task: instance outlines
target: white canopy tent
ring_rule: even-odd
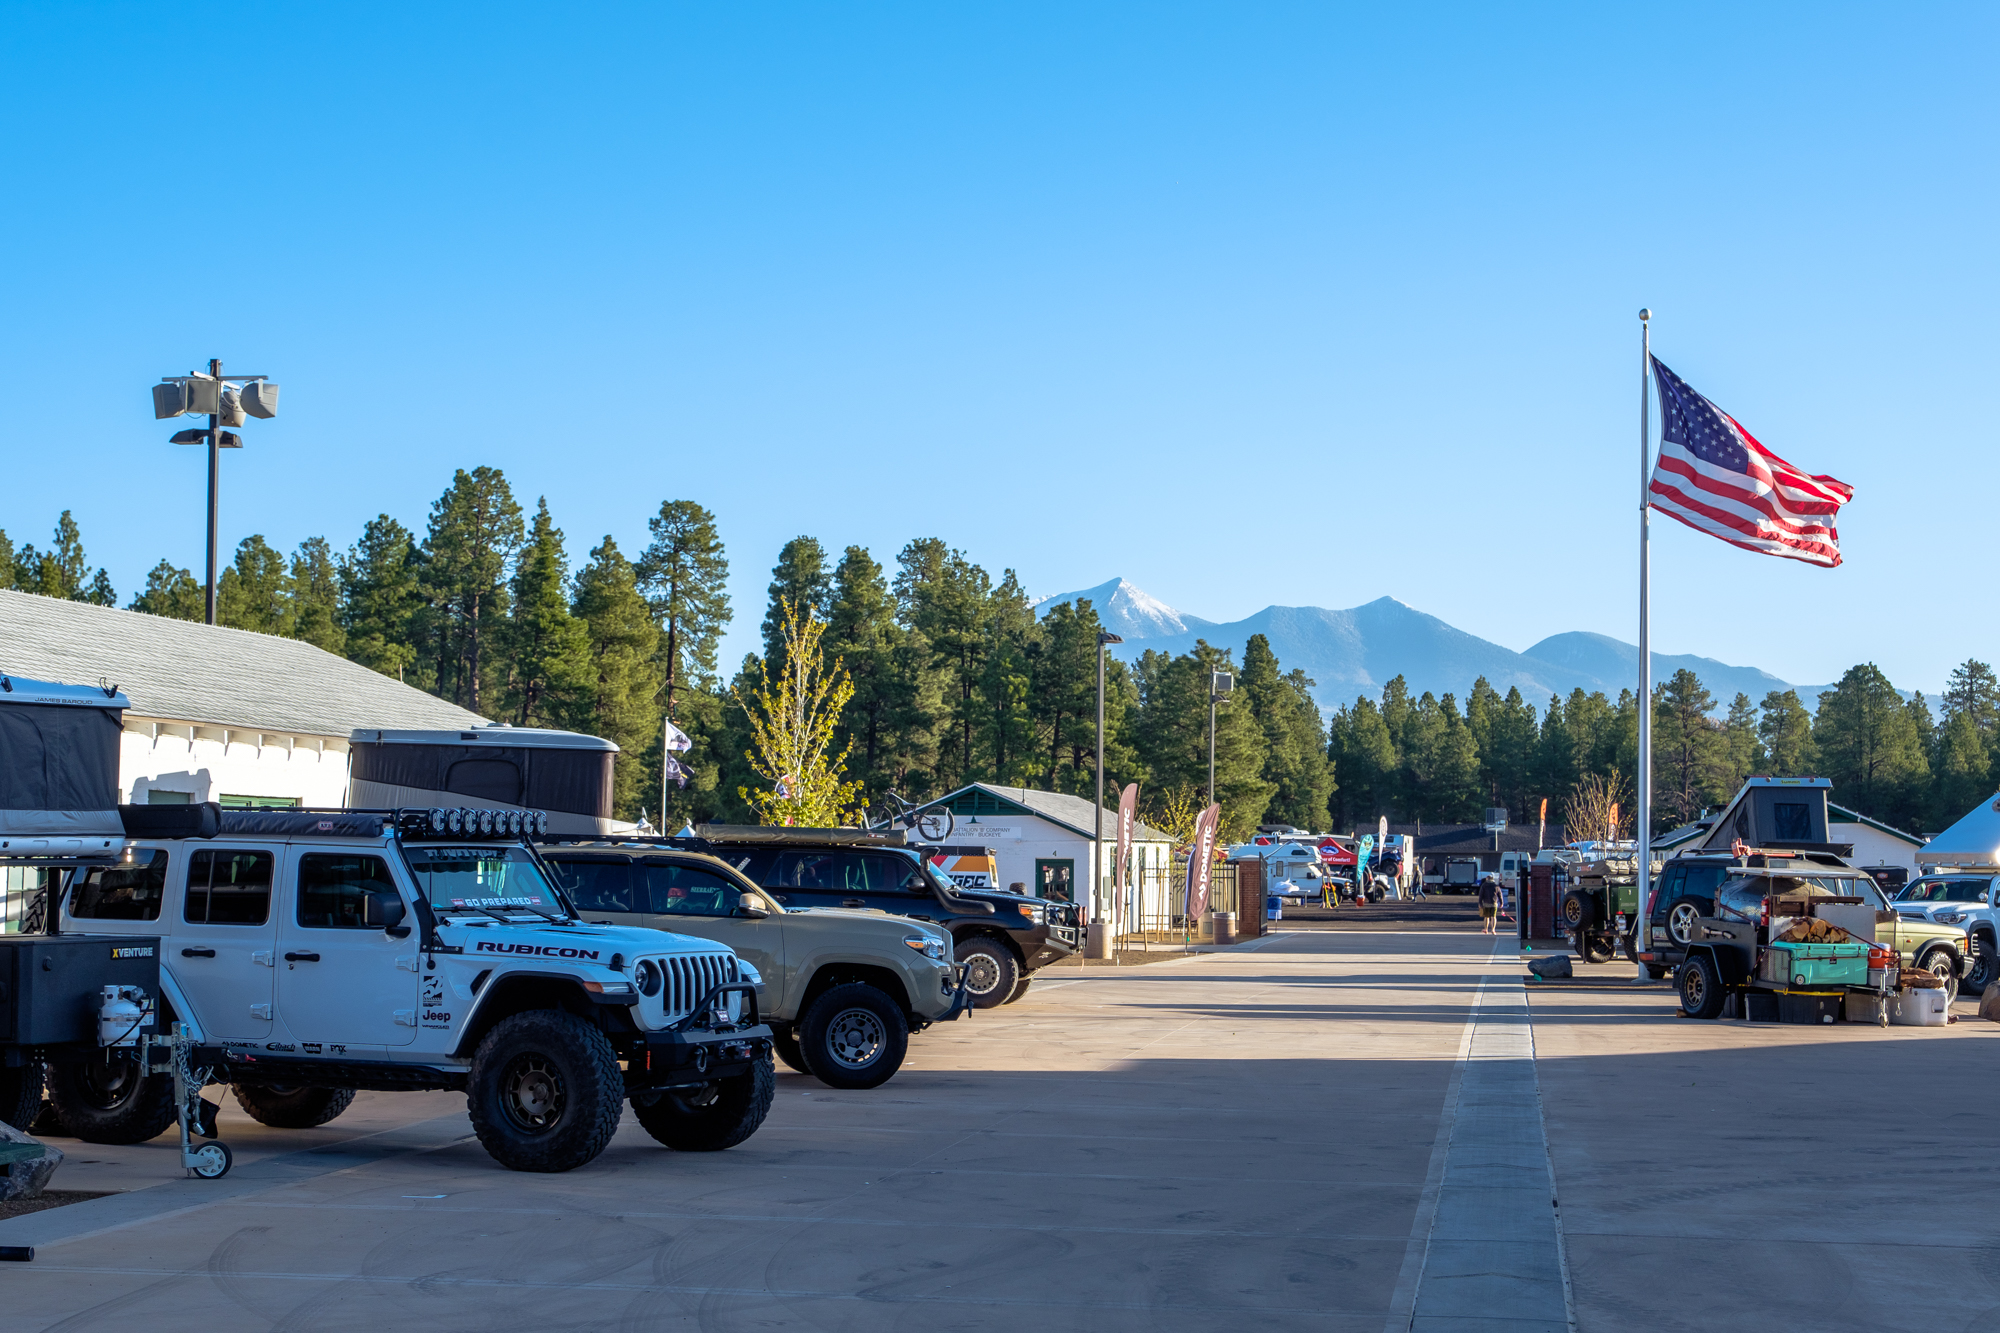
[[[1945,866],[1956,868],[2000,870],[2000,797],[1982,803],[1919,849],[1914,858],[1922,868]]]

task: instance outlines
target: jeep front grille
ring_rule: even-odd
[[[677,956],[658,959],[666,978],[661,999],[666,1021],[673,1022],[685,1017],[718,985],[738,980],[737,957],[731,953]]]

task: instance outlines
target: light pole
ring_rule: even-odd
[[[1104,789],[1104,714],[1105,650],[1107,645],[1123,643],[1122,637],[1101,630],[1097,635],[1097,678],[1095,815],[1092,882],[1095,925],[1101,927],[1105,924],[1104,897],[1102,890],[1103,859],[1101,854]]]
[[[242,385],[224,381],[221,361],[212,358],[206,373],[194,372],[182,377],[166,377],[152,388],[156,420],[185,415],[208,415],[207,430],[186,429],[171,436],[170,443],[186,445],[206,443],[208,450],[208,494],[206,543],[205,621],[213,626],[217,619],[219,451],[224,448],[242,448],[240,436],[221,427],[242,425],[246,416],[275,417],[279,388],[264,375],[230,377]]]
[[[1211,675],[1209,700],[1208,773],[1208,805],[1215,805],[1215,759],[1216,705],[1233,691],[1234,679],[1232,672],[1213,671]]]

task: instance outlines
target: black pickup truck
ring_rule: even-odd
[[[1032,973],[1075,952],[1081,940],[1076,906],[999,891],[961,888],[925,861],[920,848],[910,846],[901,832],[873,833],[858,830],[706,825],[696,829],[697,841],[771,893],[788,908],[820,906],[876,909],[941,925],[953,935],[956,959],[967,966],[966,987],[977,1007],[990,1008],[1017,1000],[1028,991]]]

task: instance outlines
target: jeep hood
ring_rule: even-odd
[[[502,925],[496,921],[489,926],[469,923],[440,927],[440,934],[464,948],[467,956],[510,957],[556,959],[608,965],[613,954],[622,954],[628,961],[643,954],[728,952],[727,947],[711,941],[644,927],[589,925],[562,927],[550,925]]]

